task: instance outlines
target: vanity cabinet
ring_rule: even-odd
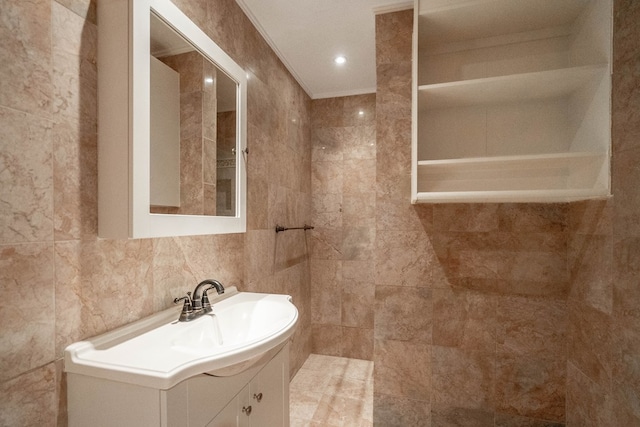
[[[250,427],[273,426],[289,426],[288,364],[278,363],[269,363],[262,369],[210,423],[206,427]]]
[[[612,1],[608,0],[416,0],[414,12],[413,68],[412,203],[465,202],[558,202],[610,196],[610,122]]]
[[[135,426],[184,427],[254,427],[259,426],[284,427],[289,425],[289,346],[288,342],[272,357],[265,362],[259,363],[236,375],[219,377],[206,374],[196,375],[167,390],[160,390],[83,375],[69,373],[66,378],[69,385],[69,426],[101,425],[106,427]]]

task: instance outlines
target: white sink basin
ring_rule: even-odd
[[[176,322],[180,311],[173,308],[94,338],[72,344],[65,349],[65,372],[80,374],[159,389],[168,389],[191,376],[203,373],[218,375],[231,375],[247,369],[266,355],[282,347],[293,333],[298,317],[298,311],[288,295],[282,295],[239,292],[233,287],[229,287],[219,302],[212,298],[213,312],[189,322]]]

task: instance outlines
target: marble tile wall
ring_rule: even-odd
[[[598,426],[614,425],[611,420],[612,408],[611,394],[614,335],[612,320],[613,312],[613,222],[614,202],[618,202],[616,196],[613,200],[582,202],[572,204],[570,212],[569,269],[571,277],[571,285],[568,302],[569,316],[568,364],[567,371],[567,424],[571,426]]]
[[[313,352],[319,354],[371,360],[373,355],[374,270],[375,214],[376,135],[375,130],[375,94],[313,100],[312,105],[312,217],[315,228],[312,232],[311,279],[312,328]]]
[[[640,6],[637,2],[621,0],[614,4],[613,127],[612,199],[559,205],[462,205],[406,206],[409,197],[410,95],[410,12],[377,16],[378,81],[377,110],[376,290],[374,363],[374,424],[383,426],[406,425],[551,426],[605,426],[640,425],[640,350],[638,241],[639,219],[640,103],[639,32]]]
[[[374,424],[382,426],[495,426],[545,426],[564,425],[565,407],[568,273],[567,268],[568,205],[522,204],[470,204],[410,205],[411,115],[411,60],[412,10],[376,16],[377,73],[376,122],[377,144],[376,173],[376,195],[374,353]]]
[[[612,411],[618,418],[613,421],[618,425],[640,424],[640,261],[640,152],[640,28],[637,23],[640,18],[640,3],[630,0],[614,0],[614,61],[612,114],[613,150],[613,162],[612,185],[614,197],[613,232],[613,306],[612,327],[614,334],[614,358],[610,368],[613,373],[612,394]],[[599,345],[599,337],[594,334],[591,340],[594,345]]]
[[[97,125],[96,2],[89,0],[1,0],[0,87],[0,299],[0,426],[66,426],[65,386],[62,357],[65,346],[169,307],[173,297],[192,289],[199,280],[212,277],[241,289],[292,294],[301,314],[292,347],[291,368],[295,373],[311,351],[309,245],[303,233],[275,234],[275,223],[297,224],[311,221],[311,153],[310,122],[311,102],[233,0],[175,0],[176,4],[191,17],[249,73],[248,109],[248,230],[246,234],[134,240],[110,240],[97,238]]]
[[[569,350],[567,392],[567,424],[571,426],[623,426],[640,425],[640,314],[640,267],[640,175],[637,170],[640,159],[640,30],[637,23],[640,18],[640,5],[636,1],[616,1],[614,7],[612,129],[612,184],[613,198],[607,201],[577,203],[571,206],[569,256],[572,285],[568,302],[569,312]]]

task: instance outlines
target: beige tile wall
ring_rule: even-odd
[[[292,349],[292,372],[298,369],[311,351],[310,330],[309,246],[304,233],[274,233],[275,223],[287,225],[311,222],[311,183],[310,100],[289,74],[233,0],[183,0],[175,2],[249,72],[248,109],[248,230],[246,234],[137,240],[107,240],[97,238],[97,51],[96,1],[85,0],[2,0],[0,26],[0,162],[0,369],[0,426],[66,425],[65,391],[62,358],[65,345],[135,320],[172,305],[172,298],[192,289],[199,280],[212,277],[242,289],[292,294],[301,314]]]
[[[640,160],[640,28],[640,6],[639,2],[615,0],[614,7],[612,133],[613,139],[612,178],[613,198],[608,201],[575,203],[570,210],[571,238],[569,244],[569,264],[572,284],[568,302],[569,312],[569,329],[567,383],[567,424],[573,426],[623,426],[640,425],[640,304],[640,175],[638,167]]]
[[[376,169],[375,94],[313,100],[312,105],[312,171],[313,223],[315,227],[312,233],[311,284],[313,353],[371,360],[373,353],[373,325],[374,303],[373,261],[375,236],[375,179]]]
[[[613,128],[613,197],[612,201],[549,205],[476,204],[409,206],[411,74],[411,10],[376,17],[378,90],[376,95],[377,133],[375,278],[374,423],[381,426],[533,425],[614,426],[640,424],[640,375],[640,340],[638,276],[640,205],[640,177],[637,166],[640,156],[640,75],[638,66],[640,6],[631,0],[615,2]]]

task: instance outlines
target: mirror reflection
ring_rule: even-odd
[[[155,14],[151,12],[150,74],[151,96],[150,124],[151,128],[150,179],[151,212],[166,214],[236,216],[236,158],[237,148],[236,127],[237,84]]]

